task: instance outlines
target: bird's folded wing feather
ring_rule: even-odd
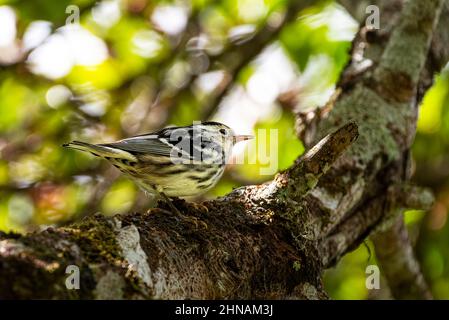
[[[176,156],[180,153],[184,156],[189,158],[191,157],[190,153],[177,147],[176,145],[164,138],[161,138],[156,135],[148,135],[146,136],[140,136],[124,139],[114,143],[102,144],[102,146],[116,148],[133,153],[139,153],[149,155],[163,156],[167,157]]]

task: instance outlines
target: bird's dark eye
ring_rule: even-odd
[[[226,133],[226,130],[224,129],[220,129],[219,132],[223,135],[227,134]]]

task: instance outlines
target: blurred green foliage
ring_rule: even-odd
[[[420,110],[420,115],[418,123],[418,131],[413,148],[416,171],[415,178],[417,182],[433,189],[436,195],[436,202],[430,212],[422,218],[417,248],[419,257],[422,262],[422,266],[436,299],[449,299],[449,225],[447,221],[449,208],[449,88],[449,66],[446,66],[445,70],[437,77],[434,86],[427,92]]]
[[[108,216],[148,207],[149,201],[130,180],[118,176],[110,166],[88,155],[63,149],[61,144],[74,139],[96,142],[113,140],[139,133],[155,130],[167,125],[186,125],[202,118],[207,100],[218,88],[229,86],[228,95],[237,98],[219,100],[211,117],[228,124],[241,133],[253,133],[261,141],[261,129],[277,129],[275,137],[267,136],[264,142],[269,156],[270,139],[276,139],[277,171],[287,168],[305,149],[295,135],[293,109],[315,107],[325,102],[348,59],[348,51],[357,26],[344,12],[330,1],[324,1],[298,14],[299,18],[287,24],[271,44],[281,56],[265,54],[254,58],[236,74],[226,75],[226,65],[212,64],[215,58],[227,53],[236,30],[247,30],[238,36],[249,41],[265,24],[278,24],[290,2],[282,0],[196,0],[190,1],[105,0],[98,3],[88,0],[69,1],[35,0],[0,0],[0,12],[15,17],[13,39],[7,44],[1,37],[7,37],[0,20],[0,210],[0,230],[21,232],[74,219],[89,212],[101,211]],[[406,213],[406,221],[416,238],[418,254],[436,297],[449,299],[449,228],[446,222],[449,203],[449,154],[449,72],[444,72],[426,96],[422,107],[414,150],[417,172],[426,168],[442,169],[434,175],[442,178],[420,181],[437,191],[438,199],[435,209],[429,214],[413,211]],[[342,259],[337,267],[327,272],[325,285],[332,298],[341,299],[363,299],[371,297],[365,286],[365,267],[376,262],[373,255],[369,261],[366,247],[362,246]],[[259,149],[248,143],[245,165],[230,165],[224,177],[205,197],[220,196],[243,184],[257,183],[271,179],[273,175],[260,175],[261,170],[268,165],[255,156]],[[80,10],[80,32],[62,28],[69,14],[65,11],[68,5],[77,5]],[[48,22],[48,34],[40,39],[39,32],[29,33],[34,22]],[[219,71],[217,81],[201,78],[207,71]],[[286,103],[276,97],[286,92],[293,92],[292,102]]]

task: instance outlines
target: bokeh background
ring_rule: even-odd
[[[304,149],[294,130],[294,113],[310,111],[325,104],[332,94],[340,73],[349,58],[348,51],[359,25],[344,9],[332,1],[317,1],[315,5],[300,10],[299,1],[275,0],[203,0],[181,1],[119,0],[92,1],[88,0],[0,0],[0,231],[26,232],[69,222],[95,212],[111,215],[148,208],[149,201],[130,180],[122,177],[110,165],[86,154],[62,149],[61,144],[75,139],[93,142],[111,141],[137,134],[153,131],[169,125],[190,125],[193,121],[212,119],[228,124],[238,133],[259,135],[258,129],[278,129],[278,170],[286,169]],[[431,212],[409,211],[405,215],[425,275],[436,298],[449,300],[449,224],[447,218],[449,201],[449,67],[445,68],[425,97],[421,110],[416,140],[413,146],[415,181],[436,191],[437,202]],[[333,299],[363,299],[388,297],[388,289],[368,291],[365,286],[365,266],[376,263],[371,243],[367,241],[325,274],[325,286]],[[273,178],[259,173],[267,164],[256,158],[256,146],[250,144],[236,149],[236,155],[245,151],[254,164],[229,165],[222,181],[203,198],[220,196],[239,186],[263,182]]]

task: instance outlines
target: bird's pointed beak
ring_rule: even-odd
[[[250,135],[234,135],[233,138],[233,142],[234,144],[239,142],[249,140],[254,139],[254,136]]]

